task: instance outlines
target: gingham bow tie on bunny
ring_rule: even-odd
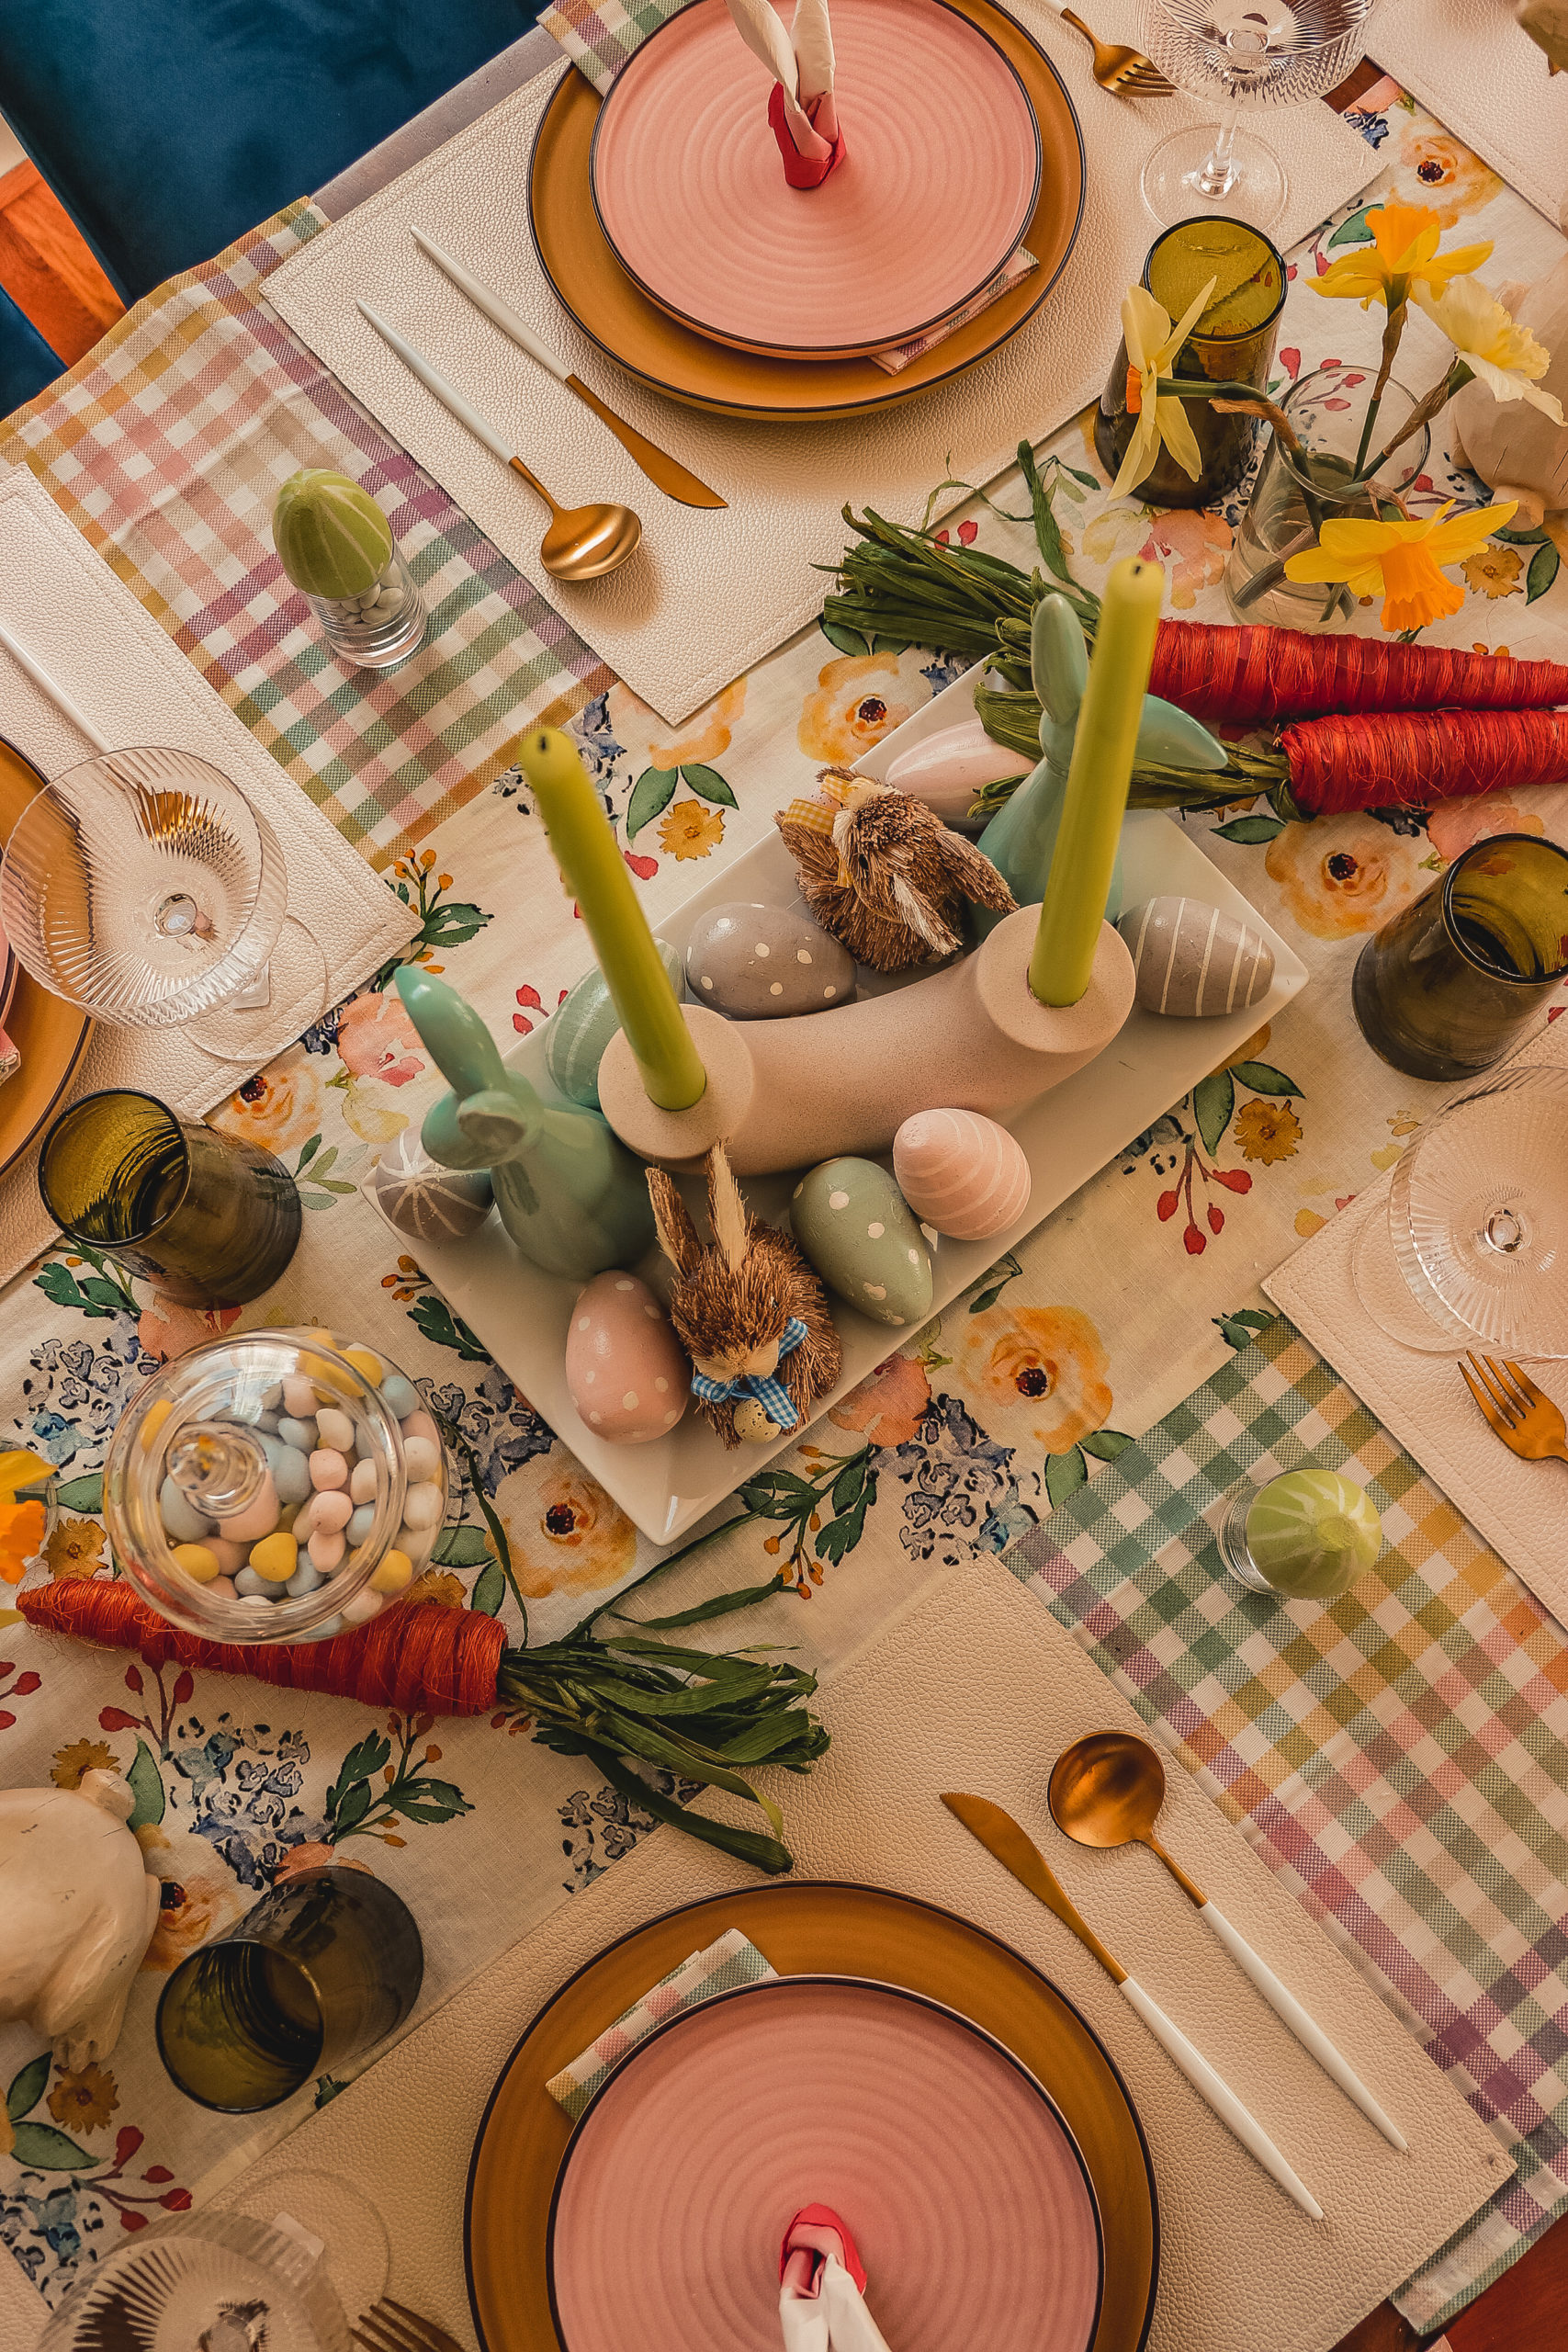
[[[707,1404],[731,1402],[748,1396],[755,1399],[773,1423],[785,1430],[795,1428],[799,1417],[785,1387],[772,1374],[742,1374],[727,1382],[716,1382],[699,1371],[693,1370],[691,1391]],[[779,1345],[780,1363],[804,1341],[807,1335],[807,1324],[800,1317],[792,1317],[787,1320]]]

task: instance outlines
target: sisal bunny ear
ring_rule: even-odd
[[[708,1176],[710,1216],[716,1241],[728,1271],[739,1273],[748,1253],[750,1239],[748,1213],[721,1143],[713,1145],[708,1156]]]
[[[648,1187],[660,1241],[666,1256],[680,1275],[690,1276],[701,1261],[705,1250],[674,1180],[664,1170],[651,1166],[648,1170]]]

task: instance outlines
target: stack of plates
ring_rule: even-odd
[[[531,220],[539,259],[564,305],[609,356],[662,392],[724,413],[785,419],[859,413],[914,395],[973,365],[1018,331],[1048,293],[1076,239],[1085,184],[1081,140],[1072,105],[1043,51],[991,0],[834,0],[836,91],[847,157],[817,190],[790,189],[766,118],[768,79],[744,48],[724,0],[694,0],[644,41],[601,103],[581,75],[566,75],[538,129],[531,172]],[[872,356],[934,333],[975,301],[1022,243],[1039,264],[996,301],[891,377]]]
[[[1061,1994],[1007,1947],[943,1911],[880,1890],[828,1883],[788,1883],[718,1897],[655,1921],[603,1954],[559,1993],[528,2029],[491,2098],[470,2171],[465,2242],[476,2328],[489,2352],[775,2352],[779,2242],[792,2213],[813,2201],[843,2213],[869,2274],[868,2306],[897,2352],[950,2352],[959,2344],[984,2344],[989,2352],[1141,2352],[1153,2312],[1158,2231],[1148,2154],[1121,2078],[1088,2025]],[[671,1965],[735,1926],[751,1937],[781,1973],[670,2019],[622,2063],[572,2131],[544,2086]]]

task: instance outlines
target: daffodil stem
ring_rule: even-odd
[[[1440,412],[1463,386],[1473,379],[1473,372],[1462,357],[1456,357],[1445,376],[1429,391],[1372,463],[1362,472],[1359,470],[1359,479],[1366,482],[1373,480],[1395,451]]]
[[[1363,423],[1354,469],[1357,477],[1361,478],[1373,429],[1403,334],[1408,308],[1407,299],[1394,301],[1389,311],[1382,337],[1381,365]]]

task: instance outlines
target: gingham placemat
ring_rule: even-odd
[[[1052,1608],[1450,2074],[1517,2159],[1517,2177],[1395,2299],[1415,2327],[1439,2327],[1557,2217],[1568,2192],[1568,1638],[1288,1322],[1279,1321],[1012,1549],[1008,1563]],[[1249,1595],[1222,1571],[1214,1532],[1230,1491],[1308,1462],[1345,1472],[1367,1488],[1382,1512],[1387,1546],[1376,1569],[1327,1608]]]

